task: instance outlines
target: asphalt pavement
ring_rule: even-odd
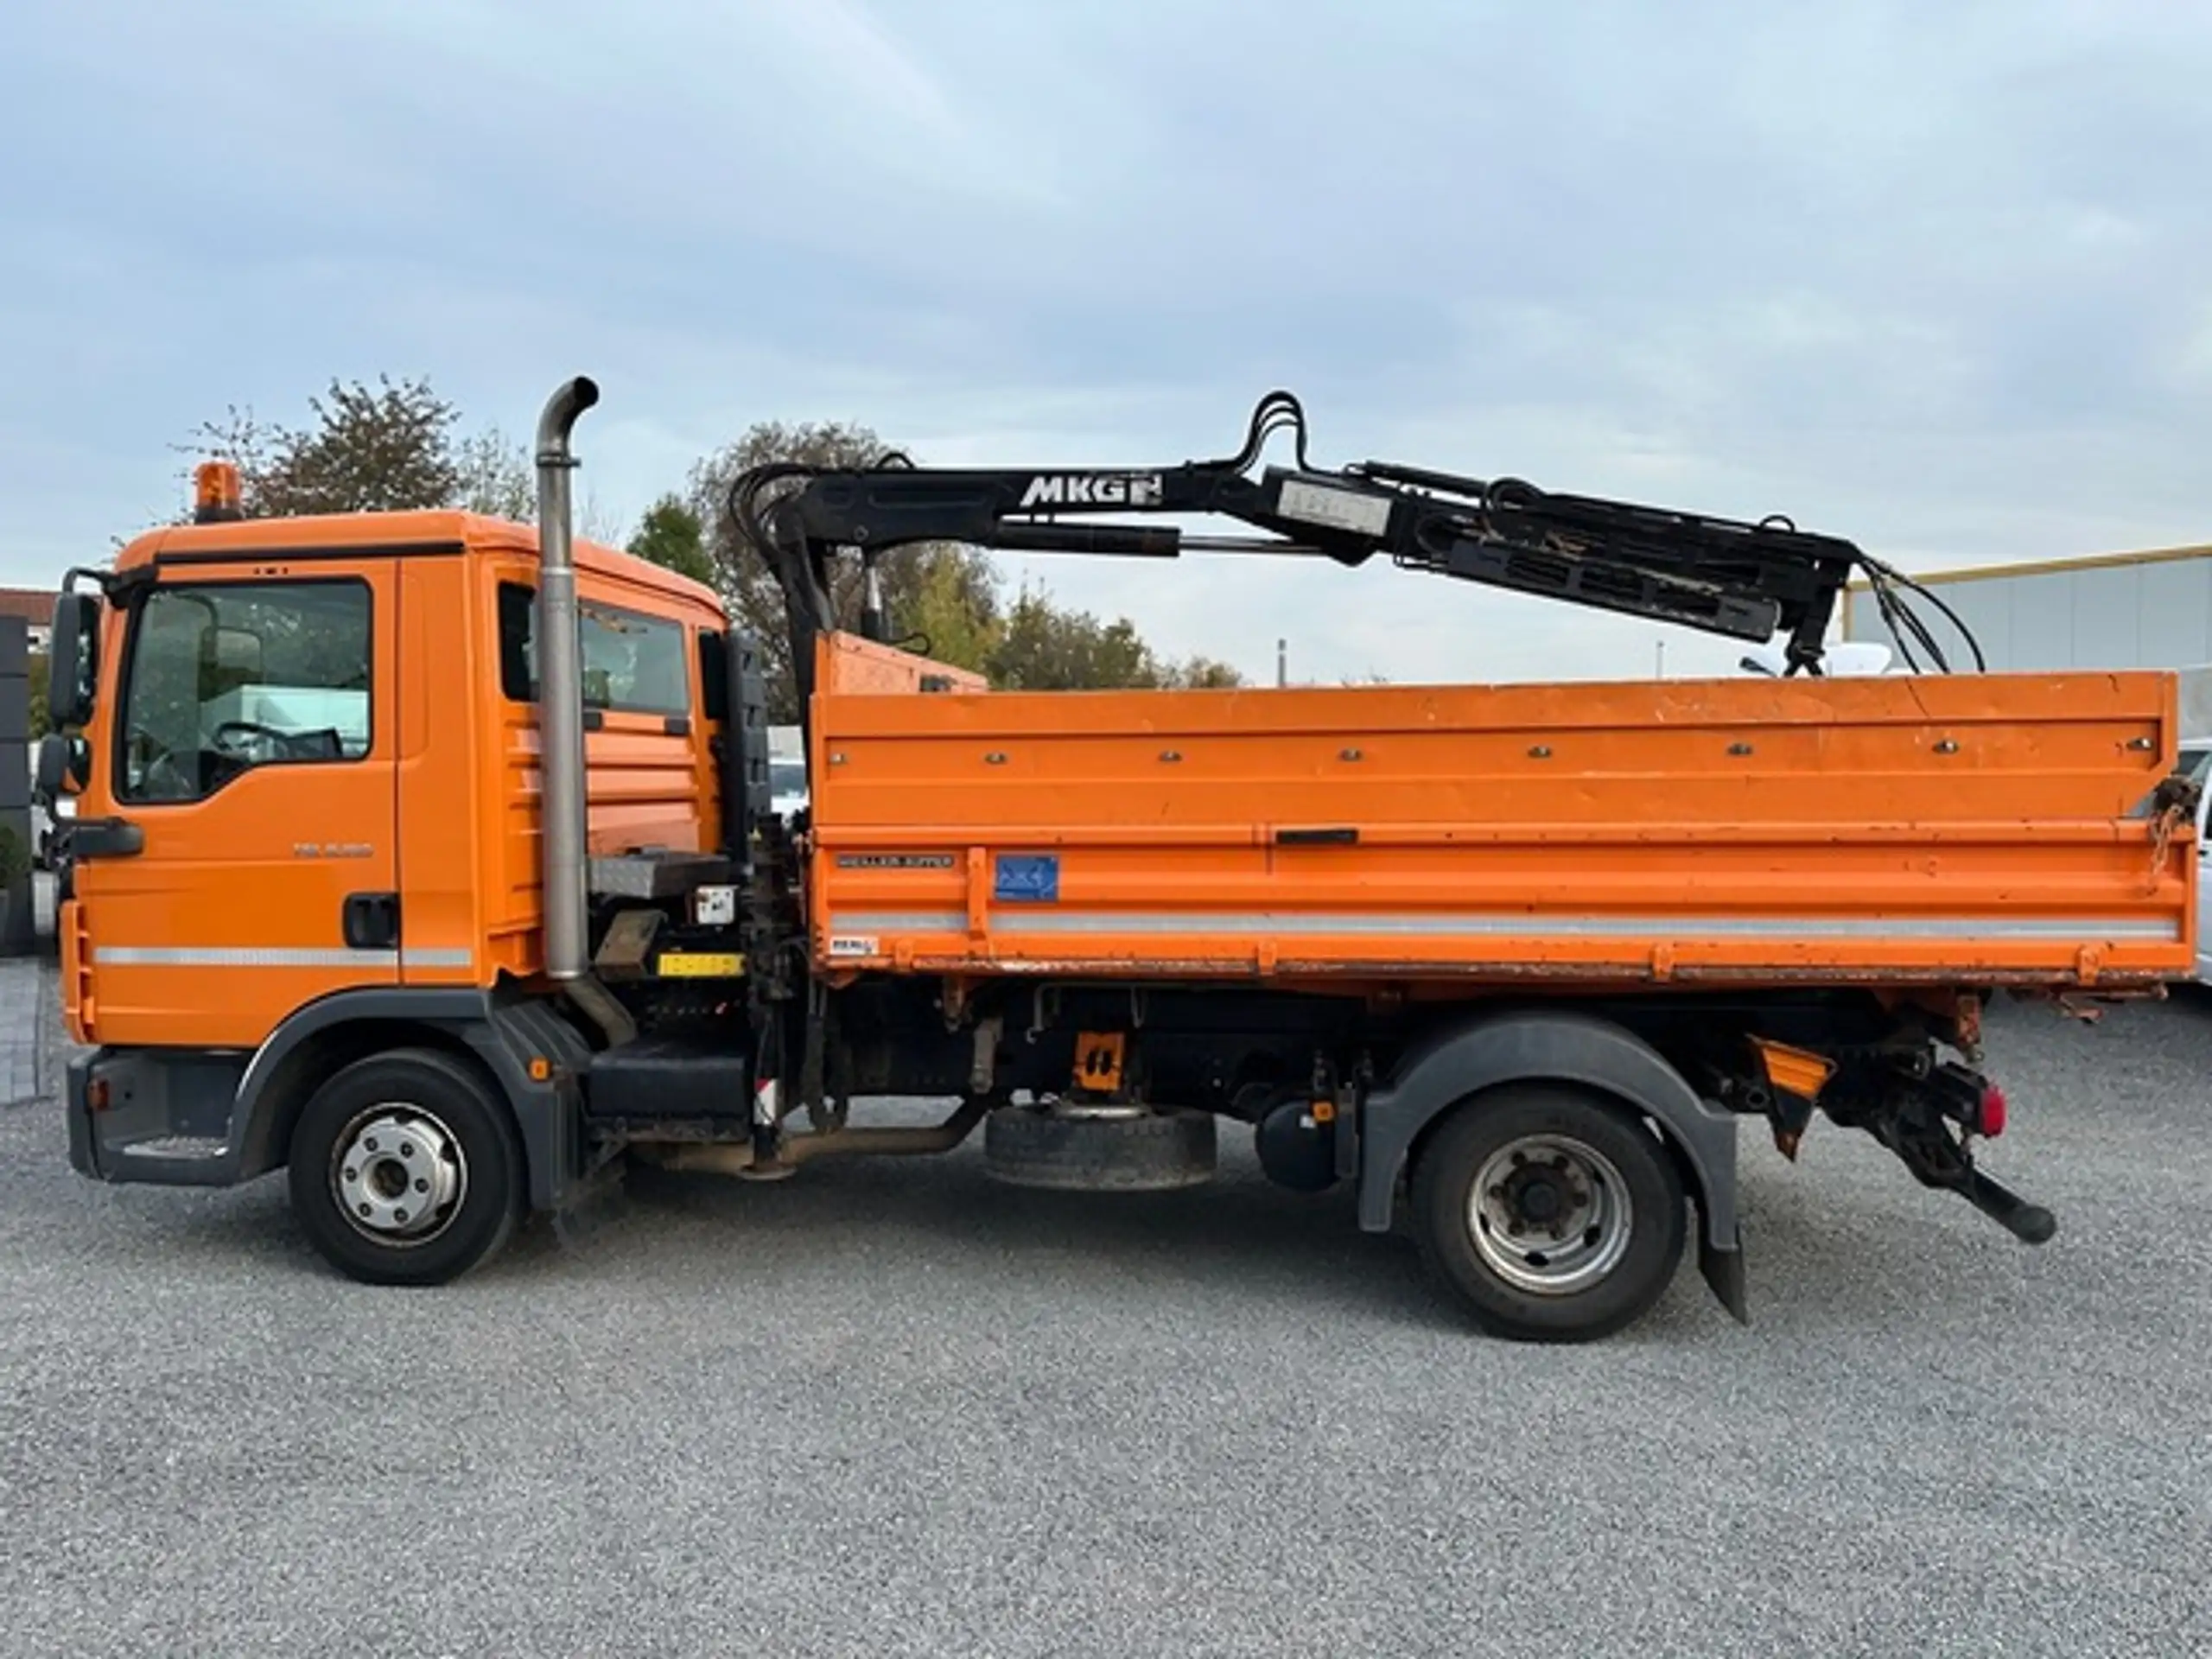
[[[99,1187],[70,1173],[50,1101],[0,1107],[0,1650],[10,1655],[1299,1654],[2202,1654],[2212,1643],[2212,1002],[2118,1009],[2093,1028],[2008,1006],[1990,1019],[1992,1059],[2013,1108],[1988,1166],[2059,1214],[2058,1238],[2031,1250],[1948,1196],[1923,1191],[1872,1142],[1816,1123],[1796,1168],[1745,1135],[1753,1325],[1738,1328],[1710,1300],[1689,1262],[1655,1318],[1601,1345],[1546,1351],[1470,1334],[1428,1291],[1408,1243],[1359,1235],[1345,1200],[1275,1192],[1234,1135],[1219,1183],[1181,1194],[1090,1199],[993,1186],[971,1148],[944,1160],[819,1166],[766,1189],[703,1176],[638,1175],[600,1231],[566,1245],[538,1226],[480,1275],[436,1293],[354,1287],[321,1268],[288,1220],[280,1179],[222,1193]]]

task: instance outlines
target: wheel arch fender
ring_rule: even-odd
[[[251,1179],[284,1165],[294,1126],[308,1100],[327,1078],[355,1060],[408,1046],[434,1047],[466,1065],[510,1110],[521,1137],[532,1208],[557,1208],[580,1170],[582,1133],[574,1080],[588,1064],[588,1051],[574,1028],[534,1001],[502,1005],[483,991],[455,988],[397,988],[344,991],[308,1003],[288,1017],[255,1052],[238,1084],[232,1116],[239,1179]],[[552,1061],[547,1077],[533,1077],[531,1060],[543,1056]]]
[[[1365,1231],[1388,1231],[1393,1224],[1398,1182],[1425,1135],[1452,1109],[1470,1096],[1507,1084],[1550,1082],[1579,1085],[1614,1097],[1652,1120],[1681,1169],[1700,1218],[1700,1269],[1719,1299],[1739,1321],[1747,1318],[1737,1190],[1737,1126],[1734,1116],[1705,1101],[1651,1045],[1622,1026],[1596,1015],[1565,1010],[1496,1014],[1441,1029],[1408,1048],[1383,1085],[1369,1092],[1359,1117],[1358,1223]]]

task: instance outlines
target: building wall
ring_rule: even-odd
[[[2195,549],[2175,555],[2152,554],[2077,564],[2028,566],[2007,574],[1955,577],[1927,583],[1972,627],[1993,671],[2084,668],[2181,668],[2212,662],[2212,549]],[[1845,638],[1891,643],[1891,634],[1866,593],[1853,590],[1846,607]],[[1948,622],[1923,599],[1916,607],[1956,667],[1972,661]]]
[[[54,592],[41,589],[0,588],[0,615],[20,619],[26,628],[27,650],[41,655],[48,651],[53,615],[59,595]]]

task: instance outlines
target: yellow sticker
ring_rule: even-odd
[[[743,973],[744,957],[738,953],[677,952],[662,952],[658,959],[657,972],[662,977],[736,977]]]
[[[1097,1033],[1080,1033],[1077,1042],[1074,1086],[1103,1094],[1111,1094],[1121,1086],[1127,1034],[1120,1032]]]

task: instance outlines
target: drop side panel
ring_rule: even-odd
[[[2164,845],[2141,805],[2177,758],[2174,678],[2141,673],[1095,693],[862,690],[833,673],[816,701],[814,949],[821,967],[989,972],[1395,976],[1503,982],[2126,982],[2186,972],[2195,931],[2193,830],[2183,825]]]

